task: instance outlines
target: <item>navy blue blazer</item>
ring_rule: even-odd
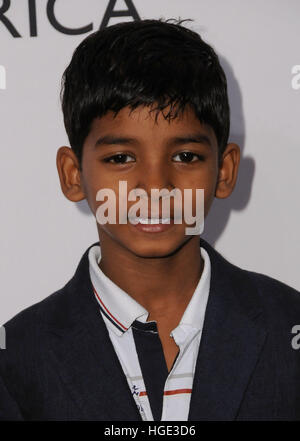
[[[211,287],[196,367],[188,420],[300,420],[300,349],[293,348],[292,341],[294,335],[291,331],[294,325],[300,325],[300,293],[284,284],[267,276],[241,269],[226,260],[201,238],[201,244],[207,251],[211,260]],[[139,421],[141,418],[114,350],[94,296],[89,275],[88,250],[83,255],[72,279],[62,288],[38,303],[22,311],[6,323],[6,349],[0,350],[0,420],[78,420]]]

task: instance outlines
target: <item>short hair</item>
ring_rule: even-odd
[[[85,140],[89,133],[92,121],[98,117],[102,117],[110,110],[116,114],[127,105],[133,110],[141,105],[151,107],[151,111],[156,111],[156,115],[168,107],[168,113],[162,112],[165,118],[175,118],[184,110],[186,105],[190,105],[201,123],[206,123],[212,127],[217,138],[219,161],[228,141],[230,118],[226,77],[213,48],[204,41],[199,34],[183,26],[183,22],[193,20],[157,19],[147,19],[138,21],[119,23],[97,31],[86,37],[75,50],[70,63],[63,74],[60,94],[65,127],[71,147],[77,156],[81,168],[82,151]]]

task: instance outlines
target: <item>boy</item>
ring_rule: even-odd
[[[178,207],[172,198],[169,215],[160,204],[155,217],[148,211],[132,215],[133,199],[128,197],[124,221],[99,222],[101,206],[106,203],[98,191],[106,190],[117,198],[107,205],[108,212],[115,207],[118,215],[124,202],[119,183],[126,183],[125,196],[139,188],[142,197],[149,196],[153,189],[172,191],[192,190],[191,209],[197,212],[197,189],[203,189],[205,218],[214,198],[226,198],[232,193],[236,182],[240,153],[238,145],[228,142],[229,114],[226,79],[215,52],[197,34],[179,24],[158,20],[144,21],[118,24],[89,35],[77,48],[63,76],[62,103],[65,124],[71,147],[61,147],[57,154],[57,165],[62,191],[69,200],[76,202],[86,198],[97,221],[99,241],[86,250],[72,279],[61,289],[17,315],[6,324],[6,349],[0,352],[0,419],[27,420],[265,420],[300,419],[300,352],[293,332],[300,323],[300,295],[295,290],[267,276],[243,270],[231,264],[196,234],[187,234],[187,220],[177,223]]]

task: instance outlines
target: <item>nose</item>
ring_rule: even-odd
[[[164,164],[160,165],[156,163],[154,164],[149,164],[141,170],[141,172],[137,181],[136,188],[140,188],[144,190],[149,198],[151,197],[151,190],[154,189],[160,190],[164,189],[171,190],[175,188],[172,178],[172,176],[170,172]]]
[[[172,181],[172,177],[171,173],[165,165],[158,165],[157,164],[147,165],[139,177],[136,187],[137,189],[141,189],[145,191],[145,195],[139,194],[140,199],[147,203],[144,208],[150,217],[153,209],[154,215],[165,216],[173,215],[173,205],[174,203],[170,197],[171,193],[170,192],[175,189],[175,187]],[[152,190],[157,190],[157,192],[152,192]]]
[[[168,163],[162,158],[157,158],[149,160],[139,168],[132,190],[137,190],[136,193],[138,200],[142,201],[146,205],[141,204],[142,215],[150,217],[150,216],[169,217],[180,216],[182,209],[181,198],[179,194],[178,196],[174,173],[171,166],[168,167]],[[155,192],[152,190],[158,190]]]

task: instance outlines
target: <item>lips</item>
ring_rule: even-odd
[[[170,224],[173,220],[174,219],[170,217],[162,218],[145,218],[131,217],[130,219],[129,217],[129,222],[135,224],[139,223],[145,225],[149,225],[166,224]]]
[[[139,231],[142,233],[148,233],[146,234],[155,233],[162,233],[167,231],[173,228],[174,226],[174,220],[171,218],[152,218],[154,219],[148,218],[140,219],[136,218],[131,219],[130,223],[131,227],[137,231]]]

